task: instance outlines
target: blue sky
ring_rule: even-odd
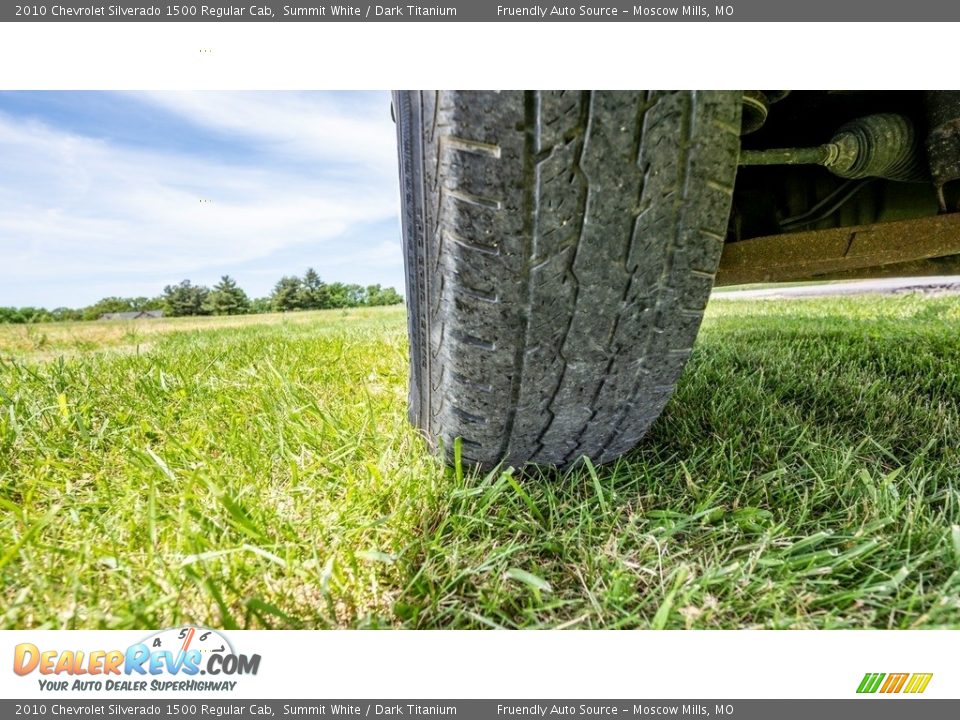
[[[184,278],[210,286],[223,274],[231,274],[252,297],[266,295],[281,275],[299,274],[312,265],[326,281],[390,285],[403,292],[395,138],[387,93],[256,93],[246,92],[210,93],[0,92],[0,305],[80,307],[106,296],[153,296]]]

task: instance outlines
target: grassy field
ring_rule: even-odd
[[[960,626],[960,299],[899,296],[788,301],[715,301],[677,393],[641,448],[611,467],[580,466],[565,474],[502,472],[480,477],[433,462],[405,418],[406,344],[403,309],[314,313],[246,318],[0,327],[0,624],[4,627],[129,628],[195,623],[225,628],[270,627],[894,628]]]

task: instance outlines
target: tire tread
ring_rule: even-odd
[[[455,437],[465,438],[465,455],[480,465],[540,463],[563,466],[585,455],[598,462],[611,461],[636,444],[662,410],[693,346],[722,249],[739,149],[739,102],[735,92],[562,92],[397,92],[411,343],[411,419],[451,457]]]

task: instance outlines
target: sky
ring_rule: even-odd
[[[108,296],[157,296],[165,286],[186,279],[209,286],[228,273],[253,297],[266,296],[279,278],[315,268],[325,281],[392,286],[404,293],[395,138],[388,93],[319,92],[217,93],[0,92],[0,306],[81,307]]]

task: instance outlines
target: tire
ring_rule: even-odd
[[[567,466],[585,454],[595,462],[609,462],[634,447],[661,412],[690,353],[711,289],[726,233],[739,150],[740,94],[732,92],[402,92],[393,94],[399,145],[410,345],[409,415],[433,446],[452,459],[455,438],[461,438],[463,460],[487,469],[501,463]]]

